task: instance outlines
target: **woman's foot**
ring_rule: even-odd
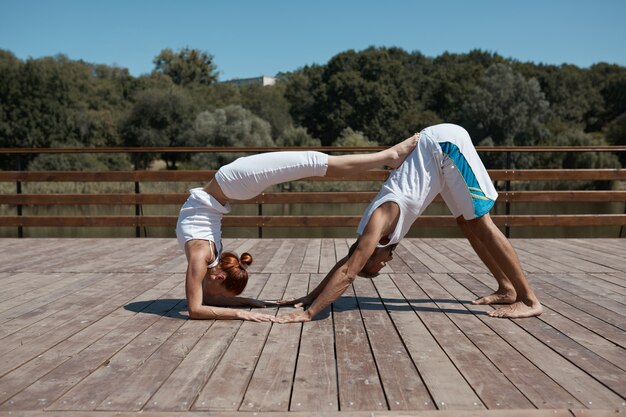
[[[387,165],[394,169],[396,169],[401,166],[401,165],[408,155],[416,146],[419,140],[419,133],[416,134],[405,140],[384,151],[389,153],[387,160]]]
[[[543,313],[543,308],[539,302],[540,301],[528,302],[518,301],[512,304],[495,310],[489,313],[489,316],[493,317],[502,318],[524,318],[538,316]]]

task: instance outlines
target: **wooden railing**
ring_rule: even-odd
[[[43,171],[0,171],[0,182],[14,182],[16,193],[0,194],[0,204],[15,206],[15,215],[0,216],[0,226],[17,227],[19,237],[23,234],[23,227],[53,226],[58,227],[135,227],[137,237],[142,227],[174,227],[178,213],[162,216],[144,216],[141,209],[143,205],[181,205],[189,194],[185,192],[169,193],[141,193],[139,184],[150,182],[196,182],[200,185],[209,181],[216,171],[197,171],[177,170],[148,171],[144,170],[91,172]],[[496,224],[504,227],[508,236],[510,227],[527,226],[618,226],[626,226],[626,211],[622,214],[582,214],[512,215],[510,209],[511,203],[524,202],[626,202],[626,190],[584,191],[511,191],[510,183],[514,181],[626,181],[626,169],[537,169],[529,170],[497,169],[488,171],[493,181],[504,182],[505,189],[499,191],[499,202],[504,202],[506,215],[492,215]],[[264,204],[312,204],[367,203],[374,198],[376,192],[268,192],[246,201],[234,203],[258,205],[258,216],[227,215],[223,220],[223,226],[258,228],[260,237],[265,227],[355,227],[360,220],[360,216],[264,216],[262,208]],[[60,182],[126,182],[135,184],[135,193],[79,194],[24,194],[21,185],[29,182],[55,183]],[[0,149],[0,154],[14,154],[19,167],[19,155],[45,153],[130,153],[233,152],[249,153],[282,150],[287,148],[123,148],[81,149]],[[22,215],[23,206],[70,206],[74,205],[124,205],[135,206],[135,215],[97,216],[44,216]],[[479,147],[478,151],[505,152],[508,165],[512,152],[625,152],[626,147],[511,147],[505,148]],[[308,178],[307,181],[385,181],[389,171],[375,170],[363,174],[334,178]],[[453,226],[456,222],[449,216],[424,215],[416,221],[415,226]],[[322,147],[305,149],[339,152],[372,151],[381,148],[351,148]]]

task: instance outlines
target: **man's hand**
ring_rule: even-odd
[[[289,323],[294,323],[307,322],[311,321],[311,318],[307,311],[299,311],[292,313],[276,317],[275,318],[275,322],[280,324]]]
[[[296,308],[304,307],[310,305],[313,301],[309,295],[295,299],[287,300],[280,300],[276,301],[276,304],[280,306],[292,306]]]

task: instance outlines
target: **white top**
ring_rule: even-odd
[[[178,241],[184,251],[185,242],[195,239],[211,241],[215,243],[216,252],[215,261],[208,266],[213,268],[219,261],[222,249],[221,240],[221,220],[223,215],[229,213],[231,208],[229,204],[223,205],[216,199],[201,188],[195,188],[190,190],[190,196],[181,208],[177,224],[176,231]]]

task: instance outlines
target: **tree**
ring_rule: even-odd
[[[547,130],[543,124],[549,116],[549,106],[541,90],[538,82],[534,79],[525,79],[521,74],[514,72],[510,66],[502,64],[494,64],[487,71],[482,81],[473,91],[467,102],[462,108],[462,125],[467,128],[475,143],[482,144],[492,143],[498,146],[528,146],[535,145],[546,136]],[[531,155],[517,153],[514,158],[515,166],[519,168],[531,166],[532,160]]]
[[[397,136],[404,136],[415,130],[415,126],[399,127],[398,122],[404,114],[418,106],[420,85],[425,81],[419,64],[426,59],[420,54],[410,54],[398,48],[376,48],[372,47],[360,52],[347,51],[334,56],[323,68],[312,67],[306,68],[299,74],[288,78],[287,97],[291,103],[294,119],[322,141],[323,145],[329,145],[348,127],[358,130],[382,143],[392,143],[398,140]]]
[[[453,122],[461,119],[460,113],[463,106],[467,101],[477,84],[479,84],[484,75],[487,68],[496,63],[503,63],[504,59],[498,55],[473,49],[469,54],[453,54],[446,52],[432,60],[431,64],[427,68],[427,82],[424,86],[423,97],[425,108],[434,112],[443,120]]]
[[[620,146],[626,146],[626,113],[623,113],[610,123],[605,126],[604,132],[607,140],[611,145]],[[626,152],[619,153],[622,166],[626,166]]]
[[[370,140],[361,132],[353,130],[352,128],[347,128],[342,131],[340,135],[337,139],[333,144],[333,146],[342,147],[357,147],[378,146],[378,143]]]
[[[268,122],[256,116],[251,112],[238,105],[234,105],[212,111],[204,111],[198,114],[193,124],[193,137],[198,146],[217,147],[270,147],[275,145],[271,135],[271,127]],[[194,156],[192,161],[194,165],[206,168],[211,167],[215,168],[231,161],[241,155],[225,154],[214,155],[208,154],[199,154]]]
[[[321,141],[312,137],[305,128],[301,127],[289,127],[283,131],[276,141],[276,146],[287,147],[316,147],[321,146]]]
[[[208,85],[216,82],[218,75],[217,68],[213,61],[213,56],[206,52],[195,49],[183,48],[176,52],[168,48],[163,50],[154,58],[155,72],[169,76],[175,84],[183,86],[195,83]]]
[[[280,81],[272,86],[250,85],[244,85],[240,87],[241,95],[241,106],[251,111],[256,115],[269,122],[272,128],[272,137],[277,138],[286,129],[292,125],[292,119],[289,113],[289,103],[285,97],[285,83]]]
[[[593,130],[597,124],[598,118],[604,110],[604,100],[599,90],[593,84],[593,80],[588,70],[582,69],[574,65],[565,64],[560,66],[548,65],[514,65],[515,69],[519,68],[520,72],[528,79],[533,78],[538,81],[550,105],[552,116],[570,124],[580,126],[585,130]]]
[[[175,87],[165,90],[152,89],[139,93],[130,113],[122,123],[120,129],[125,146],[136,147],[154,147],[195,146],[194,137],[190,132],[194,113],[194,106],[183,89]],[[165,153],[161,155],[166,162],[168,169],[177,169],[177,162],[188,159],[188,155],[172,153]],[[155,156],[141,153],[136,162],[139,166],[146,168]]]

